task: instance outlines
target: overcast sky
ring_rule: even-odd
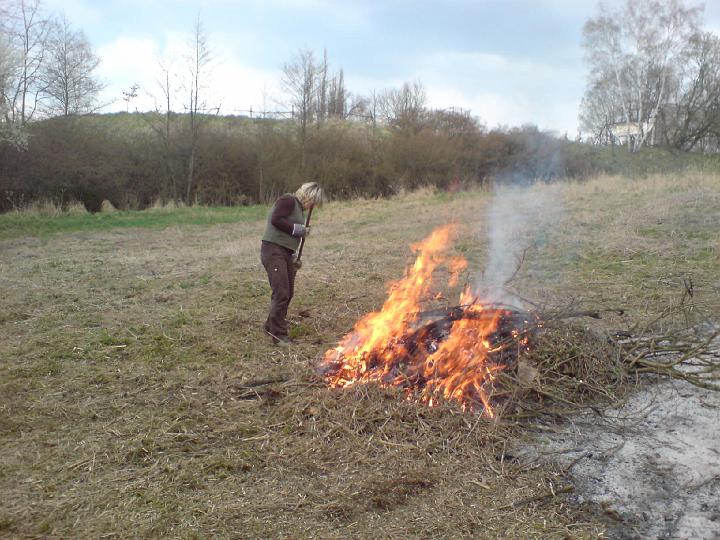
[[[44,0],[47,7],[65,14],[72,25],[83,30],[102,60],[100,75],[107,85],[103,99],[112,103],[104,111],[126,110],[121,91],[136,83],[142,88],[131,109],[153,109],[153,95],[158,95],[159,56],[171,56],[187,46],[195,19],[200,16],[214,56],[212,86],[206,97],[208,104],[220,106],[223,113],[230,114],[249,109],[279,109],[281,69],[300,48],[327,49],[331,68],[344,70],[347,88],[355,94],[366,94],[419,79],[425,86],[430,106],[440,108],[455,106],[469,109],[489,127],[530,123],[573,137],[577,131],[577,116],[587,74],[582,58],[581,33],[583,23],[597,11],[595,0],[456,0],[434,1],[384,0]],[[720,33],[720,1],[706,3],[704,27]]]

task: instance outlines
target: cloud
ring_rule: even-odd
[[[98,75],[108,84],[101,97],[101,103],[112,103],[108,108],[112,110],[124,109],[125,105],[122,101],[122,91],[127,89],[133,84],[139,84],[144,92],[147,87],[155,82],[158,74],[159,45],[151,39],[145,38],[120,38],[99,48],[98,53],[102,60],[98,70]],[[140,101],[147,101],[145,96]],[[138,106],[137,100],[133,105]],[[151,108],[146,104],[145,108]]]
[[[544,129],[550,129],[573,136],[576,129],[579,99],[582,94],[584,73],[576,66],[570,67],[535,62],[492,53],[448,51],[435,53],[420,61],[416,71],[417,77],[425,84],[430,105],[439,108],[454,106],[469,109],[490,127],[501,125],[518,126],[525,123],[533,123]]]
[[[120,38],[100,48],[98,52],[103,60],[97,74],[108,83],[100,102],[110,103],[106,111],[126,110],[127,105],[122,99],[122,92],[134,84],[140,85],[138,97],[131,102],[129,109],[144,111],[164,108],[164,96],[160,81],[164,80],[162,64],[170,70],[170,85],[174,89],[171,108],[177,111],[183,110],[186,92],[189,69],[187,58],[189,36],[181,33],[167,33],[161,42],[148,38]],[[279,70],[262,70],[245,65],[232,57],[228,47],[219,47],[205,73],[201,78],[201,98],[208,108],[219,108],[222,114],[242,114],[251,108],[256,111],[266,107],[273,109],[277,108],[273,98],[276,93],[280,76]]]
[[[281,75],[280,70],[262,70],[247,66],[237,61],[226,58],[216,64],[213,70],[211,92],[207,100],[219,106],[221,114],[247,114],[251,107],[253,111],[270,110],[277,110],[279,106],[277,102],[279,83]]]
[[[85,0],[45,0],[45,5],[52,11],[56,13],[64,13],[73,26],[80,28],[86,31],[91,28],[103,24],[104,20],[101,11],[98,6]]]
[[[512,127],[533,123],[540,127],[573,137],[577,128],[577,119],[582,87],[574,88],[566,82],[580,76],[568,68],[557,68],[553,66],[525,61],[515,61],[501,55],[485,53],[439,53],[423,59],[419,66],[409,70],[406,78],[381,78],[359,77],[349,73],[346,79],[351,91],[364,95],[387,88],[399,88],[405,81],[420,80],[425,87],[429,107],[441,109],[452,107],[457,107],[469,110],[491,129],[499,126]]]
[[[563,100],[562,87],[575,76],[570,69],[526,61],[518,61],[502,55],[486,53],[443,52],[430,55],[412,70],[413,75],[404,80],[421,80],[426,88],[429,105],[434,108],[458,107],[469,109],[489,127],[518,126],[524,123],[534,123],[544,129],[550,129],[573,136],[576,128],[579,99],[572,88]],[[147,38],[120,38],[100,48],[99,53],[103,60],[98,74],[109,83],[102,98],[102,102],[112,102],[107,111],[125,110],[127,105],[122,99],[122,92],[135,83],[141,86],[140,95],[130,105],[130,110],[151,110],[163,107],[163,93],[158,82],[162,77],[160,58],[171,68],[173,86],[179,94],[173,98],[172,109],[182,110],[184,99],[182,81],[188,71],[185,58],[190,35],[179,33],[166,33],[160,41]],[[281,69],[260,69],[240,60],[239,48],[244,52],[248,45],[226,34],[209,35],[214,57],[209,73],[201,80],[208,108],[219,107],[222,114],[248,114],[249,110],[279,110]],[[359,77],[347,74],[348,89],[356,94],[369,95],[374,91],[401,86],[403,78],[390,79]]]
[[[576,66],[571,67],[550,64],[491,53],[477,52],[440,51],[418,60],[419,71],[446,76],[451,74],[459,81],[471,81],[476,84],[481,84],[488,88],[500,87],[505,88],[511,83],[522,84],[527,88],[550,86],[558,88],[565,86],[567,81],[578,77],[578,70]]]
[[[457,107],[471,110],[473,115],[477,116],[489,127],[495,127],[499,125],[518,125],[527,120],[527,105],[510,96],[486,92],[488,93],[479,92],[472,95],[467,95],[455,88],[434,85],[426,88],[429,107],[442,109],[449,107]]]
[[[429,107],[441,109],[451,107],[457,107],[469,110],[489,128],[501,127],[518,127],[524,124],[534,124],[543,129],[574,137],[576,133],[579,100],[570,100],[566,102],[552,102],[534,99],[526,95],[510,92],[465,92],[449,86],[435,85],[426,86]]]

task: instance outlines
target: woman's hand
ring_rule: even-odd
[[[305,237],[309,236],[310,232],[310,226],[306,226],[302,224],[294,224],[293,229],[292,236],[299,237]]]

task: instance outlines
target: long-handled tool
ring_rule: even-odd
[[[294,261],[296,265],[300,263],[300,261],[304,245],[306,240],[306,236],[303,236],[300,241],[299,248],[298,246],[297,256]],[[305,222],[306,229],[309,225],[312,213],[314,206],[309,207]]]

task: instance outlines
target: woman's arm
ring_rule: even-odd
[[[293,236],[304,236],[305,232],[305,228],[303,224],[297,224],[290,220],[289,217],[293,210],[295,205],[295,198],[291,196],[282,196],[277,200],[274,211],[271,217],[271,224],[278,229]]]

